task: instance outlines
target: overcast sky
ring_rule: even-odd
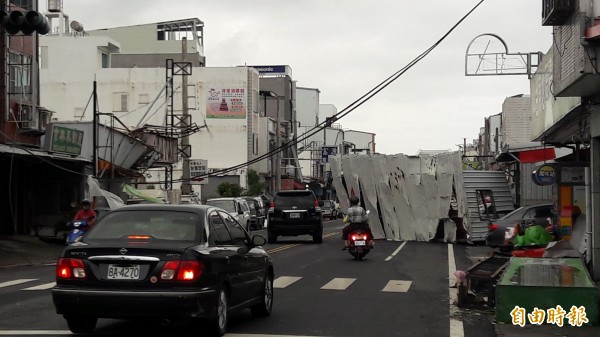
[[[141,24],[196,17],[204,22],[205,54],[208,67],[250,65],[290,65],[294,79],[300,87],[319,88],[321,104],[333,104],[341,110],[383,80],[404,66],[429,47],[476,4],[479,0],[432,0],[428,1],[386,0],[359,1],[355,0],[251,0],[169,0],[108,0],[96,1],[64,0],[64,12],[84,25],[86,30]],[[469,143],[477,136],[486,116],[499,113],[504,98],[518,94],[530,94],[527,76],[500,76],[466,77],[464,64],[467,46],[477,35],[493,32],[503,38],[511,52],[547,52],[552,43],[552,28],[541,26],[542,1],[520,0],[485,0],[482,5],[437,48],[418,64],[372,99],[340,121],[344,128],[376,133],[376,151],[387,154],[401,153],[414,154],[419,150],[457,149],[466,136]],[[45,11],[45,1],[40,0],[41,9]]]

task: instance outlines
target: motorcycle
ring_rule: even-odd
[[[83,220],[76,220],[68,223],[67,228],[69,231],[66,238],[66,244],[68,245],[80,241],[89,228],[87,221]]]
[[[354,230],[348,234],[348,239],[349,243],[348,250],[351,255],[357,260],[362,261],[365,256],[369,253],[371,248],[368,243],[372,238],[369,237],[368,232],[364,230],[358,229],[359,230]]]

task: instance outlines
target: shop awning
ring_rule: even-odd
[[[553,148],[547,148],[543,149],[528,150],[522,151],[517,153],[521,163],[535,163],[543,161],[552,160],[556,158],[555,149]]]
[[[557,155],[554,147],[546,147],[538,143],[534,145],[529,143],[528,145],[519,147],[509,148],[503,149],[496,157],[496,162],[510,162],[517,161],[521,163],[534,163],[552,160],[556,159]]]

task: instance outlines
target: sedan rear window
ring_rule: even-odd
[[[131,236],[147,236],[152,239],[162,240],[183,241],[199,241],[201,230],[203,224],[200,218],[197,214],[188,212],[168,211],[151,211],[134,210],[130,211],[119,211],[110,213],[105,217],[87,234],[86,239],[90,240],[97,239],[125,239]]]
[[[276,194],[274,198],[275,205],[282,205],[280,206],[289,205],[305,204],[308,206],[313,206],[316,199],[313,193],[309,191],[299,191],[297,192],[290,192],[286,193]]]
[[[235,207],[235,202],[232,200],[208,200],[205,205],[208,205],[220,208],[228,212],[234,213],[238,212],[237,211]]]

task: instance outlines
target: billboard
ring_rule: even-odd
[[[246,86],[240,85],[213,85],[209,83],[208,90],[206,118],[221,119],[245,119],[247,111],[247,90]]]

